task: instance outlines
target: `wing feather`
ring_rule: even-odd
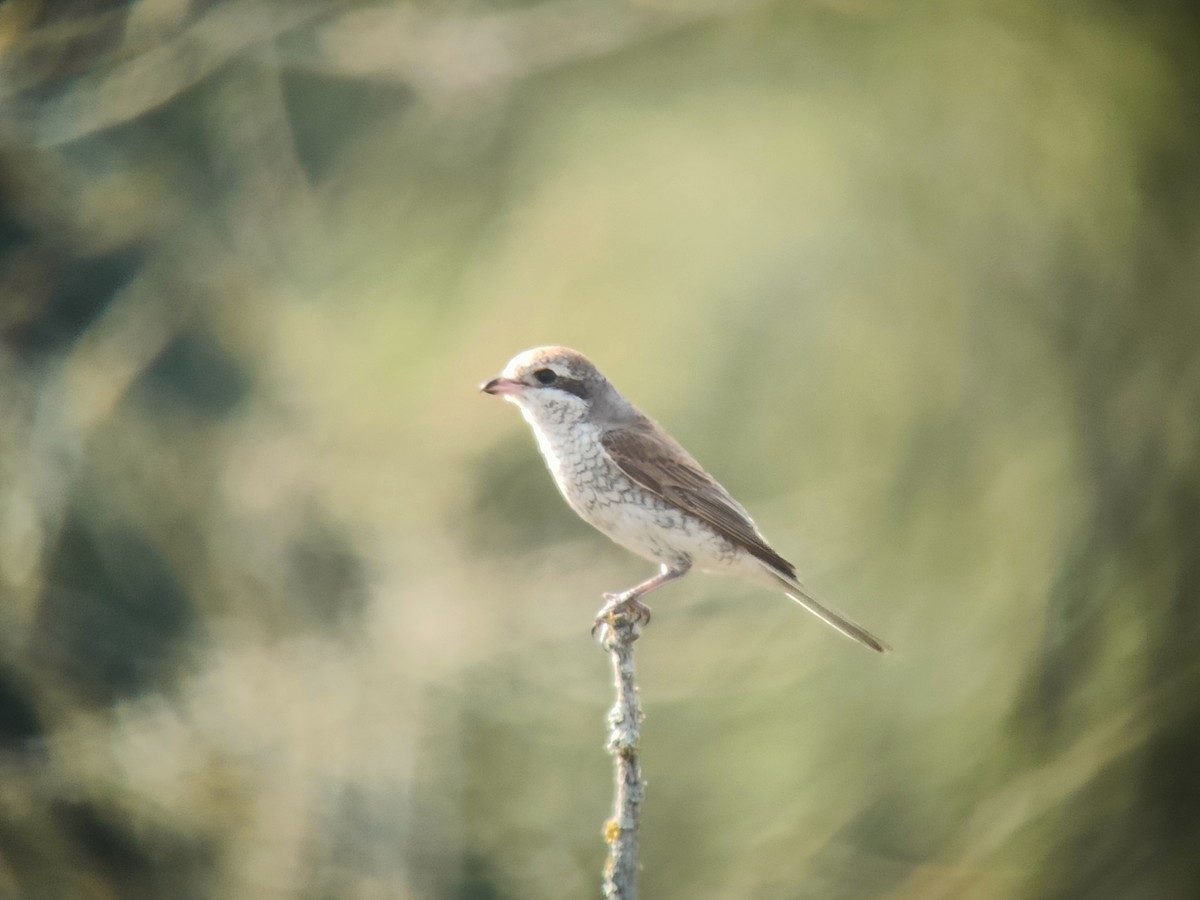
[[[617,466],[636,483],[687,513],[705,522],[725,538],[791,578],[795,578],[795,568],[768,545],[743,507],[672,438],[651,420],[644,418],[601,436],[601,443]]]

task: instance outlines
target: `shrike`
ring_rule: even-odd
[[[596,624],[619,612],[648,622],[651,611],[641,600],[642,596],[693,569],[733,575],[782,592],[839,632],[876,651],[884,652],[890,648],[867,630],[811,597],[797,577],[795,567],[770,547],[744,508],[663,429],[624,398],[583,354],[565,347],[551,346],[528,350],[515,356],[500,375],[484,384],[480,390],[516,403],[532,429],[541,452],[562,495],[579,516],[620,545],[661,565],[660,574],[620,593],[608,593]]]

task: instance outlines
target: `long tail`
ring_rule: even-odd
[[[885,653],[891,650],[889,646],[869,631],[842,614],[828,607],[812,597],[798,581],[784,577],[770,566],[764,566],[781,584],[787,596],[808,611],[844,635],[879,653]]]

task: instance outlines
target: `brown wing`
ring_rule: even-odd
[[[651,421],[645,419],[603,435],[600,442],[619,468],[636,483],[686,512],[704,521],[727,539],[790,577],[795,578],[795,567],[768,546],[741,505],[673,439]]]

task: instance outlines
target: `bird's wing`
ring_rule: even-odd
[[[744,508],[673,439],[649,419],[645,419],[602,435],[601,443],[616,465],[634,482],[682,510],[702,520],[727,539],[790,578],[795,578],[795,567],[768,546]]]

